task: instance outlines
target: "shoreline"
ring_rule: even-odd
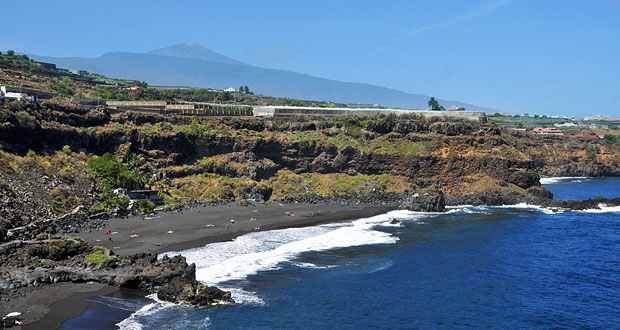
[[[270,202],[263,204],[241,205],[232,204],[213,206],[199,206],[184,210],[161,212],[154,216],[148,217],[140,216],[110,219],[100,231],[88,230],[73,235],[81,237],[93,246],[105,246],[121,257],[141,253],[161,254],[167,252],[176,252],[204,246],[211,243],[229,241],[243,235],[257,230],[264,231],[309,226],[370,217],[398,209],[397,205],[347,205],[298,203],[290,204],[280,204],[276,202]],[[41,305],[47,312],[37,317],[24,317],[28,323],[24,328],[40,328],[55,328],[60,326],[64,321],[75,318],[83,313],[87,307],[86,299],[112,294],[123,289],[113,286],[104,285],[99,291],[79,292],[53,298],[40,299],[32,298],[34,303]],[[55,284],[30,289],[32,291],[47,297],[55,297]],[[63,283],[71,290],[85,284]],[[109,236],[106,231],[115,233]]]
[[[121,219],[111,219],[101,231],[85,231],[75,234],[94,246],[104,246],[120,256],[124,256],[140,253],[159,253],[184,250],[216,242],[227,241],[251,232],[306,226],[372,216],[385,213],[398,208],[394,206],[340,205],[305,204],[288,204],[268,203],[248,206],[229,205],[213,206],[199,206],[186,211],[161,212],[153,217],[138,216]],[[111,235],[104,234],[105,229],[111,231]]]
[[[88,304],[87,299],[99,296],[110,294],[119,290],[120,288],[104,284],[94,283],[70,283],[69,282],[46,285],[42,287],[28,288],[25,295],[13,298],[7,303],[3,302],[2,307],[21,312],[24,319],[30,321],[22,326],[23,329],[55,329],[61,326],[64,321],[80,315],[86,308]]]
[[[107,226],[101,231],[87,231],[76,234],[91,244],[105,246],[121,256],[139,253],[160,253],[179,251],[200,247],[215,242],[229,241],[248,233],[255,231],[253,227],[260,227],[260,231],[309,226],[368,217],[386,213],[398,208],[390,205],[380,206],[352,205],[289,204],[268,203],[248,206],[229,205],[196,207],[188,211],[159,212],[156,218],[144,220],[143,217],[118,218],[109,220]],[[29,306],[34,302],[39,303],[38,314],[29,315],[27,324],[23,325],[23,329],[58,328],[66,321],[77,317],[85,311],[88,305],[87,299],[117,293],[122,289],[112,285],[93,284],[61,283],[62,289],[54,284],[31,289],[37,296],[19,297],[25,300],[23,306]],[[106,229],[119,233],[114,235],[103,234]],[[85,286],[98,287],[98,290],[85,290]],[[58,295],[59,290],[70,294]],[[47,299],[37,299],[38,296],[48,297]],[[134,231],[138,237],[130,237]],[[173,234],[168,234],[168,230],[174,230]],[[235,220],[235,224],[230,223],[231,218]],[[257,219],[250,222],[250,218]]]

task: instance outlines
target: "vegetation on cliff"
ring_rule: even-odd
[[[96,246],[92,248],[92,252],[85,256],[84,259],[84,264],[89,265],[96,264],[100,264],[106,261],[107,260],[114,258],[110,253],[110,251],[104,248],[99,246]]]
[[[59,215],[85,203],[90,204],[85,210],[95,211],[108,207],[126,207],[129,203],[111,192],[116,188],[136,189],[148,186],[159,189],[168,203],[245,199],[275,199],[308,195],[331,197],[379,192],[409,193],[438,189],[449,195],[497,189],[529,194],[528,189],[538,186],[538,174],[587,175],[618,173],[617,141],[612,137],[604,141],[531,136],[512,131],[503,131],[495,125],[469,122],[450,122],[407,116],[354,117],[330,120],[302,117],[286,122],[277,122],[256,118],[236,118],[166,117],[136,113],[108,114],[104,109],[89,109],[54,103],[33,104],[18,102],[0,104],[0,137],[4,150],[0,159],[3,170],[2,178],[12,178],[18,173],[36,173],[57,181],[41,191],[53,213]],[[88,197],[63,188],[86,181],[93,185],[98,197]]]
[[[1,230],[22,226],[36,220],[70,213],[83,219],[115,209],[126,209],[130,204],[128,198],[115,194],[114,189],[152,188],[158,190],[166,203],[173,205],[199,201],[293,199],[315,196],[319,198],[350,197],[351,201],[362,200],[361,196],[373,194],[392,194],[405,197],[420,193],[441,191],[448,196],[460,196],[490,191],[501,191],[513,194],[549,196],[539,185],[539,176],[591,176],[620,174],[620,149],[617,136],[610,135],[605,140],[554,136],[532,136],[513,130],[505,130],[492,123],[486,124],[409,116],[382,115],[331,119],[300,117],[284,122],[266,120],[260,118],[165,116],[137,113],[110,114],[103,107],[91,108],[52,102],[34,103],[6,101],[0,104],[0,202]],[[134,207],[144,212],[151,212],[155,206],[140,200]]]

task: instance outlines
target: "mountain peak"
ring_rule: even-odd
[[[158,55],[181,58],[185,58],[198,59],[221,63],[232,64],[245,64],[237,60],[218,53],[204,47],[195,41],[191,40],[183,44],[179,44],[170,46],[152,51],[146,54]]]

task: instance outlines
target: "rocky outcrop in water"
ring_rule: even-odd
[[[620,206],[620,196],[612,199],[601,197],[597,197],[593,199],[578,201],[580,200],[549,200],[542,204],[544,206],[566,210],[592,210],[601,209],[609,207],[615,207]]]
[[[490,191],[488,192],[479,192],[463,195],[452,195],[446,196],[446,204],[453,206],[463,205],[484,206],[484,205],[491,206],[513,205],[521,203],[524,203],[532,205],[541,205],[547,203],[550,199],[545,197],[531,196],[509,191]]]
[[[181,277],[176,277],[162,286],[157,292],[157,297],[162,300],[177,303],[188,303],[195,306],[209,306],[216,303],[235,303],[231,296],[230,292],[223,291],[215,287],[210,287],[196,281],[194,277],[195,273],[195,269],[191,273]]]

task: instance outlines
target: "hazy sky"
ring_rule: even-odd
[[[290,70],[343,81],[363,82],[520,113],[561,114],[581,116],[600,113],[620,116],[620,0],[472,0],[330,1],[99,1],[8,1],[2,5],[0,48],[41,55],[95,57],[111,51],[143,52],[193,40],[213,50],[253,65]]]

